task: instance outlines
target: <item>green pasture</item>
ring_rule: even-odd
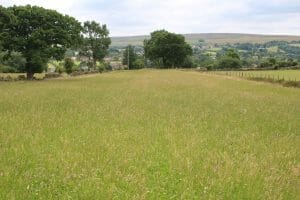
[[[229,79],[225,76],[214,76],[204,73],[170,70],[143,70],[126,72],[123,71],[72,78],[22,82],[0,82],[1,97],[0,102],[0,199],[229,199],[299,199],[300,152],[300,89],[285,87],[240,79]],[[282,71],[291,76],[299,77],[299,71]]]

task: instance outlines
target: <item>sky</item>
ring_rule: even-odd
[[[63,14],[67,14],[74,17],[82,22],[89,20],[94,20],[101,24],[107,24],[111,36],[122,36],[147,35],[156,30],[161,29],[165,29],[171,32],[182,33],[241,33],[264,34],[300,35],[300,0],[29,0],[0,0],[0,5],[7,7],[14,5],[24,5],[28,4],[41,6],[45,8],[54,9]]]

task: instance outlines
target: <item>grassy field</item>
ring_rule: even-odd
[[[212,76],[196,72],[187,72],[171,70],[143,70],[128,72],[120,72],[65,79],[34,82],[0,82],[0,199],[231,199],[299,199],[300,152],[300,100],[300,90],[252,81],[229,79],[223,76]]]
[[[300,70],[260,70],[258,71],[227,71],[207,72],[210,73],[214,73],[224,75],[240,76],[242,72],[243,74],[243,76],[252,77],[264,77],[268,78],[281,79],[295,81],[300,81]]]

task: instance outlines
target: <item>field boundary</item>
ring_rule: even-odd
[[[247,73],[240,71],[241,72],[233,71],[201,71],[201,73],[207,73],[205,74],[224,76],[233,77],[242,79],[247,80],[262,82],[265,82],[273,84],[281,85],[285,87],[289,87],[300,88],[300,81],[296,80],[298,79],[287,78],[282,75],[283,76],[277,75],[278,76],[266,74],[261,74]]]

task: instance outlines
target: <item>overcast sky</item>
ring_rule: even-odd
[[[71,15],[82,22],[88,20],[94,20],[102,24],[107,24],[112,36],[145,35],[157,29],[165,29],[172,32],[183,33],[249,33],[272,34],[281,34],[300,35],[300,0],[30,0],[0,0],[2,6],[21,5],[31,4],[53,9],[65,14]]]

